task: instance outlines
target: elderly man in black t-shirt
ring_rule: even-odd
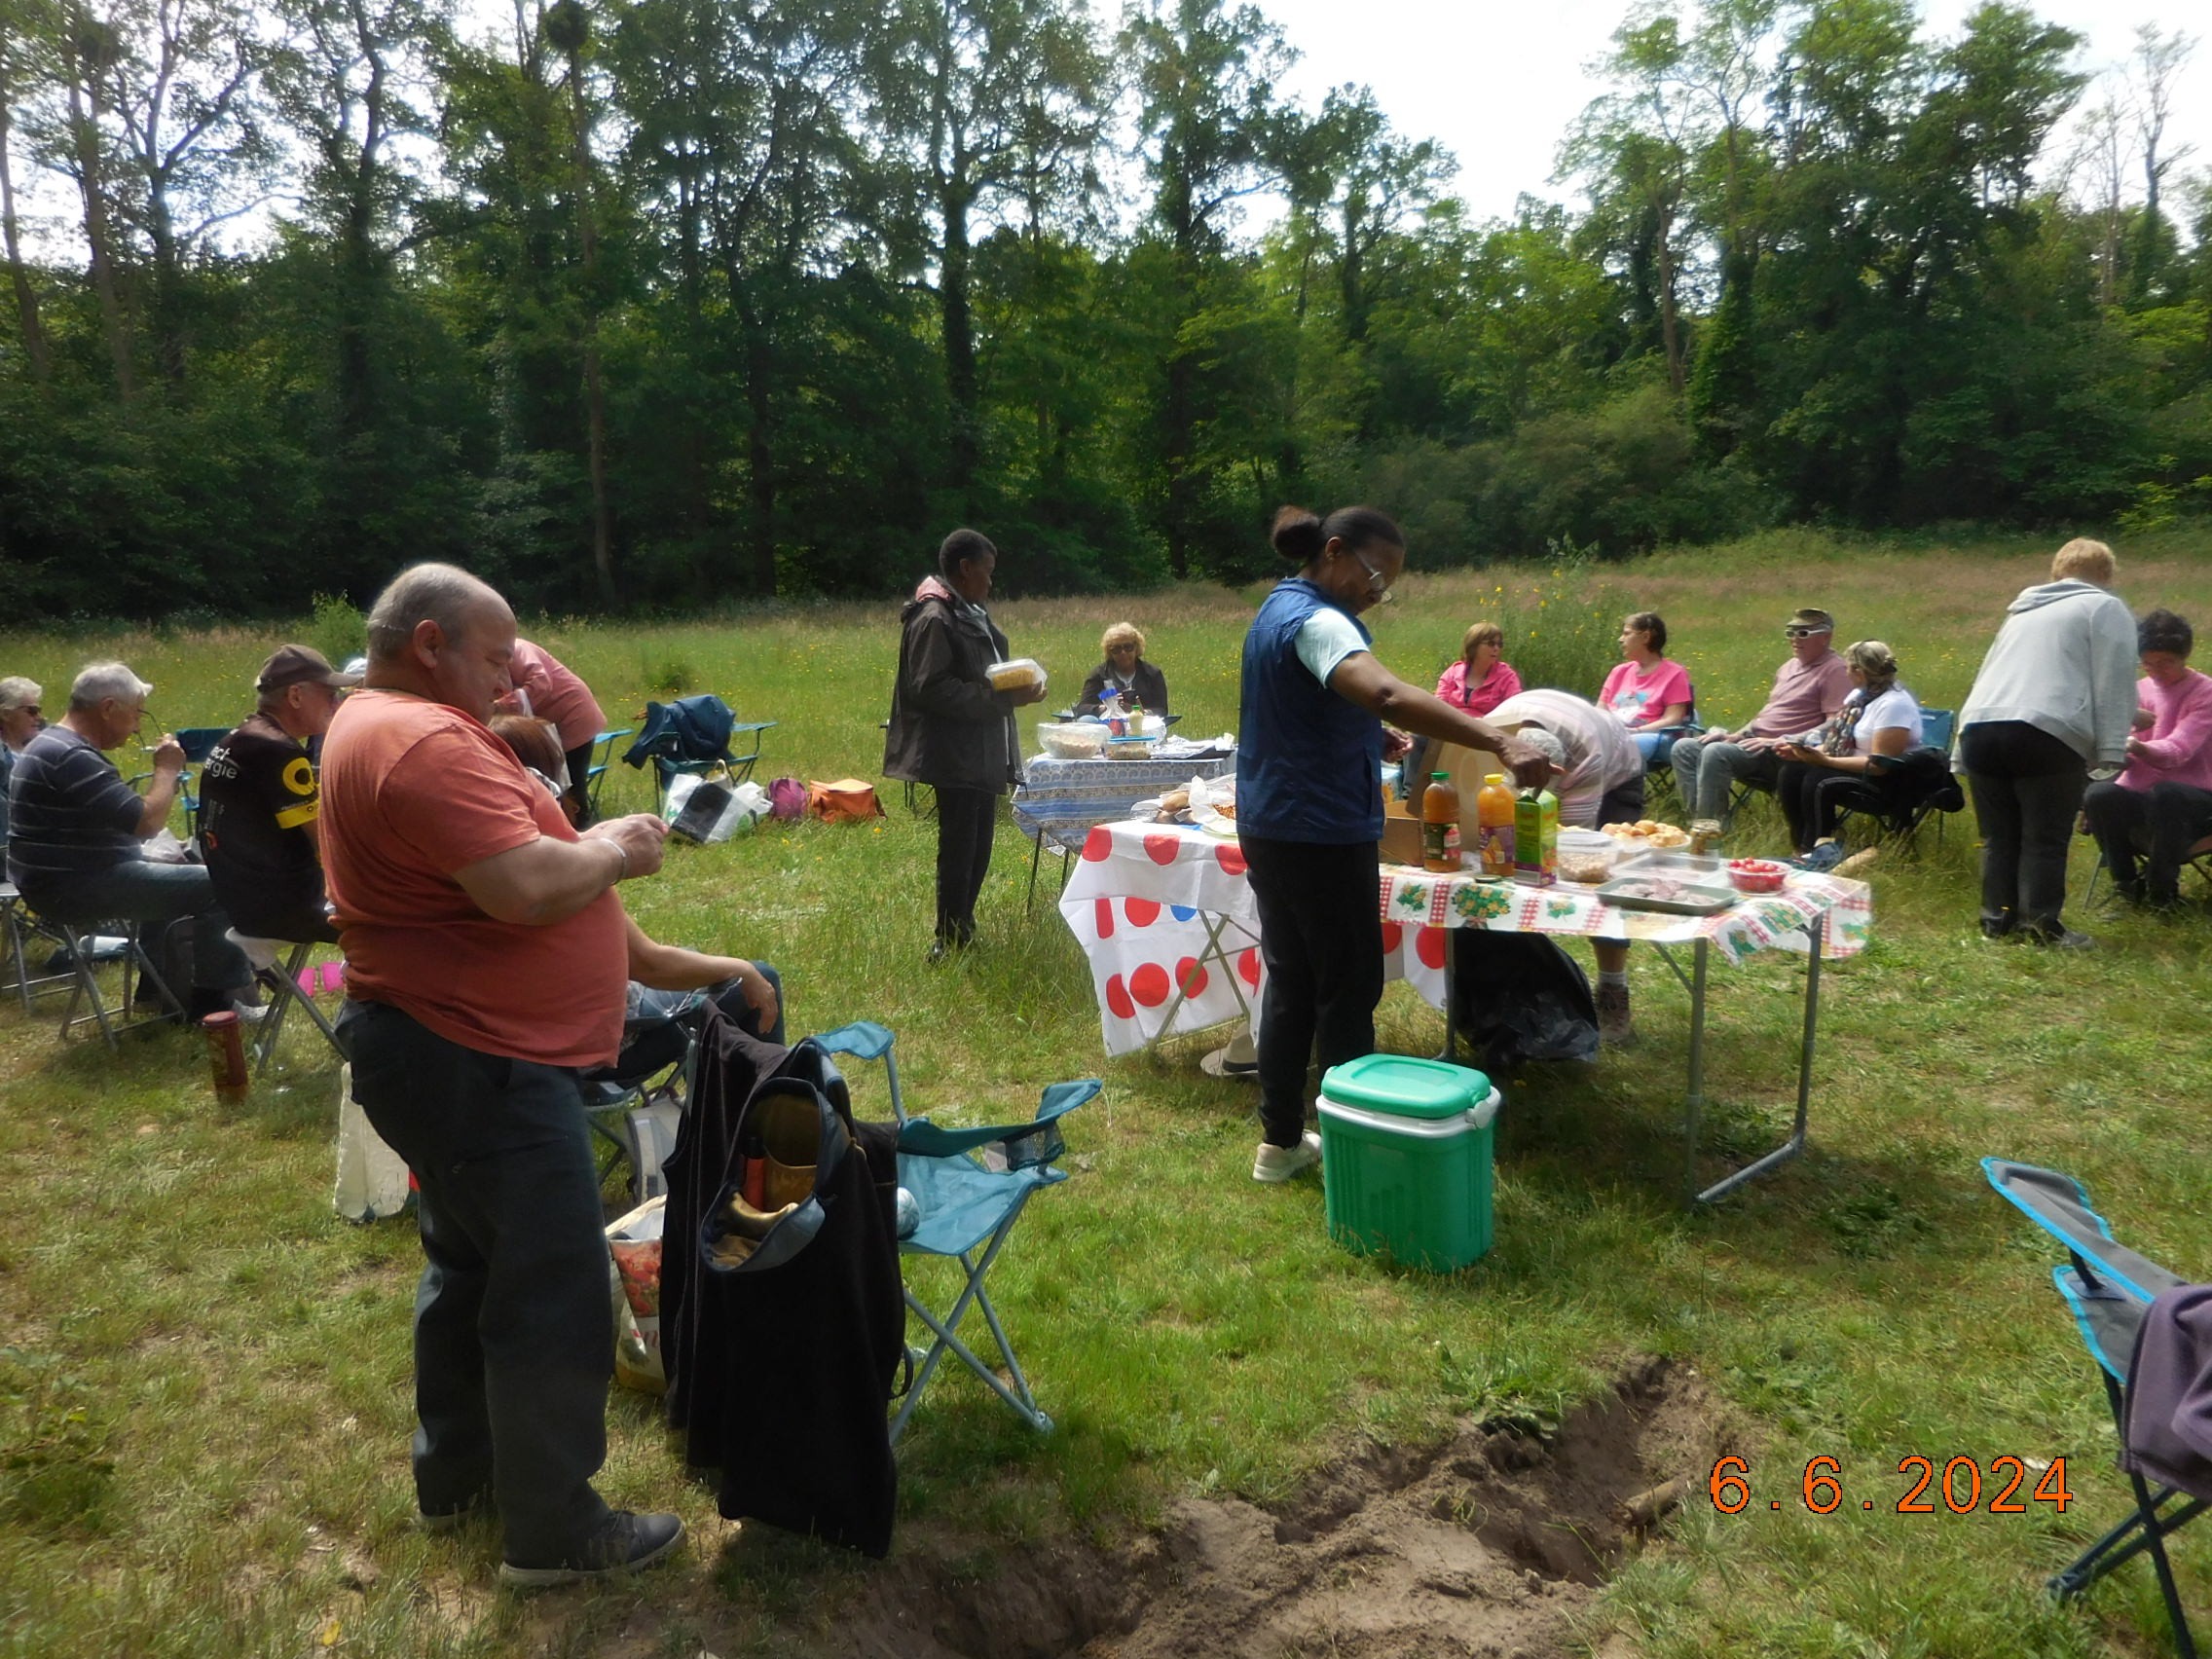
[[[341,688],[358,683],[361,676],[339,673],[313,647],[287,644],[270,656],[257,675],[258,711],[225,737],[209,755],[202,773],[201,847],[220,901],[240,934],[273,940],[336,942],[339,935],[327,916],[318,845],[319,797],[316,771],[306,744],[328,730]]]
[[[15,762],[7,857],[10,876],[32,908],[57,921],[84,927],[118,918],[147,924],[144,941],[159,961],[165,953],[170,989],[185,963],[180,935],[190,938],[188,1016],[196,1020],[251,992],[251,965],[227,938],[228,922],[216,901],[207,871],[198,865],[151,862],[142,844],[166,826],[186,759],[173,735],[165,734],[153,751],[154,776],[143,798],[129,788],[103,751],[117,749],[140,729],[151,688],[124,664],[92,663],[77,675],[63,719],[39,733]]]

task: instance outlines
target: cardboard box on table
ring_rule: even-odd
[[[1481,846],[1478,798],[1486,775],[1499,772],[1510,778],[1501,756],[1493,752],[1433,742],[1427,746],[1423,774],[1410,783],[1407,800],[1387,798],[1380,855],[1382,864],[1421,865],[1419,813],[1420,793],[1434,771],[1448,771],[1459,793],[1461,845],[1472,868],[1473,853]]]

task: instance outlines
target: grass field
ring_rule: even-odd
[[[976,952],[950,970],[925,969],[934,830],[903,810],[869,828],[780,827],[727,846],[676,850],[663,875],[623,889],[648,933],[776,962],[798,1032],[867,1015],[896,1028],[910,1105],[977,1122],[1028,1110],[1045,1082],[1097,1072],[1108,1092],[1067,1124],[1078,1178],[1037,1204],[993,1279],[1057,1433],[1039,1441],[966,1377],[941,1378],[902,1449],[902,1535],[960,1539],[977,1576],[1043,1543],[1118,1544],[1193,1492],[1277,1501],[1346,1446],[1432,1442],[1464,1416],[1552,1417],[1643,1355],[1692,1366],[1718,1399],[1760,1501],[1726,1517],[1698,1493],[1595,1603],[1583,1639],[1604,1654],[2083,1655],[2170,1651],[2146,1566],[2128,1567],[2079,1605],[2047,1604],[2041,1581],[2112,1521],[2122,1488],[2101,1398],[2048,1283],[2049,1249],[1984,1186],[1975,1160],[1994,1153],[2078,1173],[2130,1242],[2192,1278],[2212,1277],[2212,1030],[2203,1016],[2206,919],[2098,921],[2079,903],[2093,855],[2078,843],[2072,919],[2101,938],[2088,954],[1986,948],[1975,936],[1971,814],[1875,871],[1873,945],[1826,975],[1810,1156],[1706,1213],[1677,1206],[1684,1000],[1649,951],[1635,953],[1639,1046],[1580,1066],[1502,1079],[1494,1252],[1449,1278],[1390,1272],[1328,1245],[1317,1184],[1253,1185],[1251,1094],[1198,1072],[1201,1041],[1106,1064],[1083,961],[1050,904],[1022,913],[1028,844],[1003,827]],[[708,1492],[685,1483],[647,1400],[617,1393],[603,1489],[617,1502],[682,1510],[696,1539],[680,1563],[633,1584],[518,1601],[494,1591],[494,1531],[428,1539],[412,1528],[409,1309],[420,1256],[409,1223],[350,1227],[329,1206],[335,1069],[297,1032],[282,1075],[240,1109],[215,1105],[197,1039],[64,1044],[8,1001],[0,1030],[0,1654],[108,1656],[780,1653],[830,1640],[876,1568],[759,1528],[726,1539]],[[1660,609],[1711,719],[1748,717],[1785,651],[1779,624],[1800,603],[1834,610],[1839,640],[1886,638],[1926,704],[1957,708],[2008,598],[2046,569],[2049,543],[1847,544],[1807,534],[1593,570],[1419,573],[1376,619],[1382,660],[1425,681],[1478,614],[1509,617],[1509,656],[1534,679],[1604,672],[1621,611]],[[897,640],[895,606],[767,611],[648,630],[550,621],[527,626],[624,715],[670,689],[719,690],[745,717],[775,718],[762,775],[874,776]],[[1109,620],[1137,620],[1193,733],[1235,726],[1236,645],[1254,595],[1203,589],[1108,601],[1007,602],[994,613],[1071,693]],[[55,710],[77,663],[119,654],[156,683],[154,714],[171,728],[239,719],[276,631],[0,639],[0,672],[31,673]],[[1738,1155],[1779,1137],[1802,970],[1780,955],[1714,972],[1709,1147]],[[2065,1458],[2076,1504],[2012,1515],[1896,1514],[1901,1457]],[[2183,538],[2121,549],[2123,595],[2212,621],[2212,560]],[[1394,986],[1382,1018],[1386,1048],[1433,1050],[1436,1015]],[[2212,1524],[2176,1550],[2185,1595],[2201,1616],[2212,1602]],[[1824,1517],[1795,1501],[1806,1461],[1828,1455],[1852,1502]],[[608,806],[645,805],[644,781],[617,767]]]

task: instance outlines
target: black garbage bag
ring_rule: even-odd
[[[1591,985],[1579,964],[1552,939],[1538,935],[1506,934],[1478,929],[1455,929],[1450,932],[1455,955],[1456,1029],[1485,1056],[1486,1070],[1500,1077],[1522,1060],[1596,1060],[1601,1044]]]

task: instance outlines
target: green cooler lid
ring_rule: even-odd
[[[1322,1080],[1321,1094],[1339,1104],[1417,1119],[1438,1120],[1463,1113],[1490,1096],[1492,1082],[1480,1071],[1445,1062],[1378,1052],[1328,1069]]]

